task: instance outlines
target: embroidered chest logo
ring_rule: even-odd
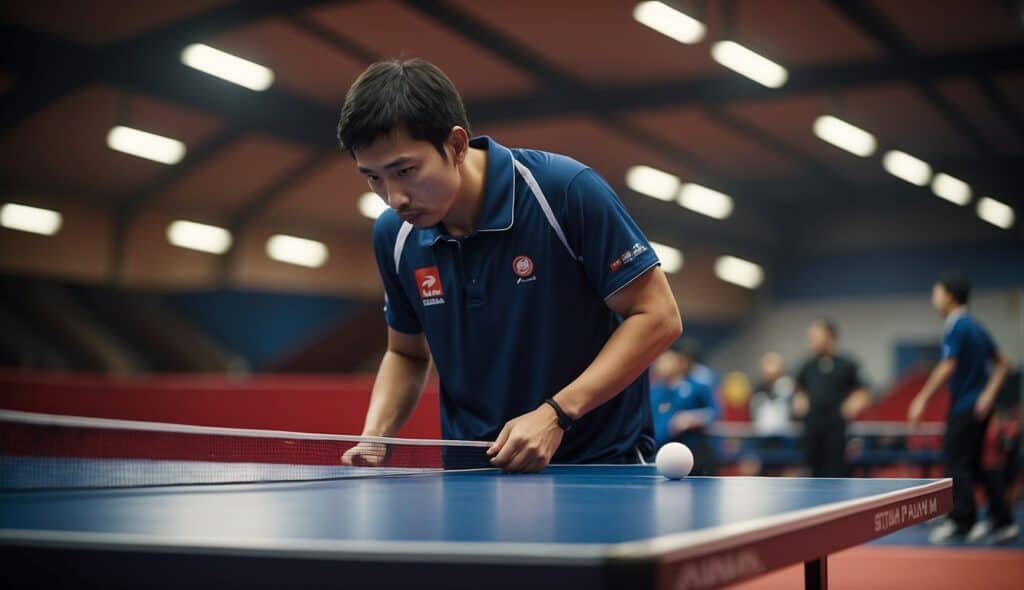
[[[609,267],[612,272],[616,272],[622,268],[622,267],[631,263],[639,256],[647,251],[648,249],[644,244],[637,242],[630,249],[625,251],[610,263]]]
[[[437,266],[426,267],[415,269],[415,277],[422,302],[424,306],[428,306],[437,305],[445,303],[443,287],[440,278],[439,272]]]
[[[517,279],[516,284],[527,282],[535,281],[537,277],[534,274],[534,263],[528,256],[522,255],[514,258],[512,266]]]

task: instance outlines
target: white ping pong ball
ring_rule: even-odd
[[[655,463],[658,472],[662,475],[670,479],[679,479],[686,476],[692,471],[694,464],[694,458],[691,450],[684,444],[677,442],[669,442],[661,447],[656,456]]]

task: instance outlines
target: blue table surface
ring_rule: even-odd
[[[296,483],[223,485],[80,491],[0,492],[0,529],[133,534],[172,540],[211,537],[223,539],[492,542],[515,543],[615,544],[704,529],[903,490],[934,481],[899,479],[696,478],[671,481],[659,476],[651,466],[551,466],[541,474],[513,475],[487,470]]]

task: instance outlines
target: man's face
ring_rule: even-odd
[[[455,149],[448,143],[444,144],[447,160],[443,159],[433,145],[426,141],[411,139],[404,128],[397,129],[390,134],[378,137],[372,144],[355,150],[356,162],[360,172],[366,177],[371,190],[377,194],[406,221],[422,228],[433,226],[443,219],[454,202],[461,180],[455,161]]]
[[[808,345],[811,351],[818,354],[829,352],[832,341],[831,335],[825,326],[820,322],[815,322],[808,328]]]
[[[937,283],[933,285],[931,300],[932,305],[939,313],[944,315],[949,311],[952,306],[953,301],[951,296],[945,288],[941,284]]]
[[[761,360],[761,367],[762,377],[767,381],[774,381],[782,376],[784,372],[784,362],[781,356],[776,353],[766,353]]]

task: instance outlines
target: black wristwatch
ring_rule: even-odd
[[[549,406],[557,413],[557,424],[563,431],[568,432],[573,426],[575,421],[567,414],[565,413],[557,402],[551,398],[547,398],[543,402]]]

